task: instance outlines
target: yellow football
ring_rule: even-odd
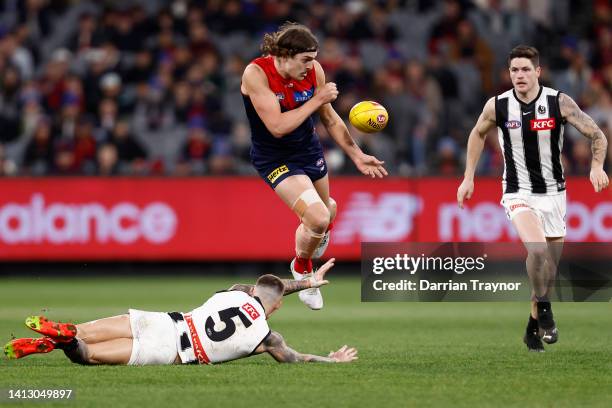
[[[388,111],[380,104],[373,101],[363,101],[354,105],[351,109],[349,115],[349,120],[352,125],[359,130],[366,133],[372,133],[380,131],[384,129],[388,122]]]

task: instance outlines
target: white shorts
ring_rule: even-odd
[[[134,309],[129,309],[129,314],[133,340],[132,351],[128,365],[163,365],[174,364],[178,353],[175,327],[173,321],[167,313],[143,311]]]
[[[509,193],[502,196],[501,203],[505,209],[507,217],[511,220],[518,214],[524,211],[533,211],[540,220],[544,230],[545,237],[564,237],[566,234],[566,194],[564,190],[558,194],[552,195],[539,195],[523,193]]]

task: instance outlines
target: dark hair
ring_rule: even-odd
[[[255,285],[264,288],[271,290],[278,293],[282,296],[284,292],[284,284],[282,280],[276,276],[271,274],[267,274],[258,278]]]
[[[318,41],[310,29],[303,25],[297,23],[287,22],[275,32],[265,34],[261,46],[261,50],[264,55],[271,55],[281,57],[292,57],[300,53],[317,51],[319,47]]]
[[[507,60],[508,66],[510,66],[511,60],[515,58],[527,58],[533,63],[534,67],[539,67],[539,54],[538,50],[534,47],[525,45],[518,45],[512,49],[509,55]]]

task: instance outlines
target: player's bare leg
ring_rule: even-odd
[[[71,361],[81,364],[127,364],[131,355],[132,345],[132,332],[128,314],[101,319],[77,325],[70,323],[55,322],[43,316],[31,316],[25,319],[26,326],[45,337],[34,339],[17,339],[10,342],[5,346],[5,353],[12,358],[20,358],[26,355],[37,353],[46,353],[56,349],[61,349]]]
[[[328,209],[330,213],[330,223],[323,239],[313,254],[313,258],[317,259],[322,257],[326,250],[330,240],[330,232],[333,226],[333,222],[337,213],[337,205],[335,200],[329,196],[329,177],[327,175],[322,178],[314,182],[314,187]]]
[[[279,184],[275,190],[281,199],[294,211],[301,221],[296,231],[296,256],[291,264],[291,270],[295,280],[308,278],[312,273],[312,256],[324,237],[330,222],[330,213],[308,177],[304,175],[289,176]],[[323,300],[320,291],[317,287],[316,289],[301,291],[299,295],[300,299],[312,309],[320,309],[323,305]]]
[[[556,264],[551,255],[541,222],[533,211],[524,211],[514,216],[512,221],[520,237],[528,252],[526,263],[527,271],[532,287],[531,311],[524,340],[530,351],[544,351],[540,338],[549,344],[557,341],[558,333],[552,317],[552,312],[548,295],[554,281],[556,272]]]
[[[130,323],[130,319],[128,314],[121,315],[105,318],[84,323],[76,325],[77,329],[77,337],[89,344],[93,344],[119,338],[132,338],[132,332]]]
[[[127,364],[129,361],[132,353],[133,339],[129,338],[117,338],[93,344],[88,344],[87,347],[88,350],[87,357],[88,364]]]

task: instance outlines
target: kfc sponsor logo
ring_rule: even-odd
[[[383,193],[376,199],[372,193],[364,192],[354,192],[350,197],[343,211],[339,215],[334,228],[334,243],[344,245],[362,241],[377,241],[396,242],[403,241],[409,237],[413,230],[415,218],[422,208],[422,201],[418,196],[408,193],[393,192]]]
[[[9,244],[26,244],[46,242],[54,244],[85,244],[95,242],[105,244],[113,241],[123,244],[132,244],[140,238],[153,244],[163,244],[174,237],[177,227],[177,215],[170,206],[162,202],[153,202],[141,208],[130,202],[119,202],[108,208],[99,203],[93,202],[79,204],[59,202],[46,203],[43,195],[35,192],[28,203],[8,202],[0,207],[0,241]]]
[[[547,130],[551,130],[555,128],[555,118],[547,118],[545,119],[540,119],[530,120],[530,128],[532,131]]]
[[[256,320],[260,315],[254,307],[249,303],[245,303],[241,308],[250,316],[251,320]]]
[[[513,120],[509,121],[506,121],[505,123],[505,127],[509,129],[513,129],[520,128],[521,126],[521,122],[517,120]]]

